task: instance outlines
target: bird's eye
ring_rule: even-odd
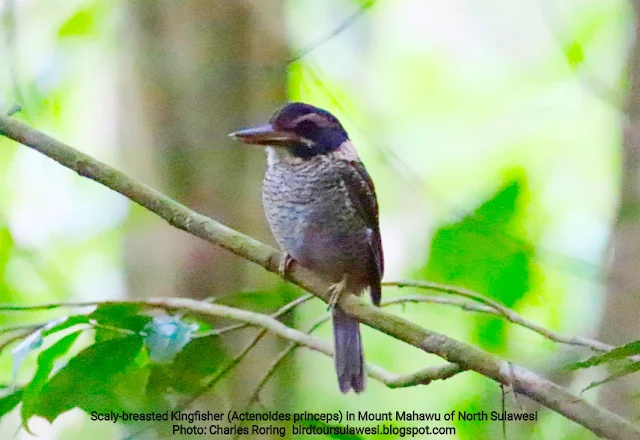
[[[296,125],[294,130],[296,134],[300,137],[302,141],[306,146],[311,148],[314,144],[314,140],[318,137],[318,131],[319,127],[314,121],[310,120],[303,120]]]
[[[299,122],[296,128],[297,131],[302,132],[308,132],[316,130],[318,126],[314,121],[310,120],[304,120]]]

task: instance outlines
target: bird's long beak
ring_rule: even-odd
[[[286,146],[304,141],[302,138],[294,133],[277,130],[270,124],[266,124],[261,126],[253,127],[237,131],[229,134],[230,137],[238,140],[244,143],[253,145]]]

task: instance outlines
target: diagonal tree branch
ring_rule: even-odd
[[[354,295],[342,295],[338,305],[343,310],[363,323],[422,350],[436,355],[465,369],[472,370],[505,385],[578,423],[600,436],[613,439],[640,439],[640,429],[620,417],[570,393],[561,387],[521,367],[514,366],[478,348],[421,327],[416,324],[365,303]],[[139,182],[123,173],[76,150],[18,121],[0,115],[0,134],[23,144],[53,159],[76,172],[120,193],[158,215],[174,226],[226,249],[241,257],[260,265],[270,272],[277,273],[281,253],[249,237],[191,210],[161,193]],[[289,280],[326,301],[329,283],[311,271],[294,264],[289,273]],[[291,329],[279,323],[274,329],[282,336],[293,341],[299,341],[318,346],[311,336]],[[213,308],[218,308],[223,306],[174,297],[170,302],[177,308],[200,309],[205,313]],[[245,314],[252,324],[262,326],[268,324],[272,318],[263,315],[259,317],[247,311],[237,310],[233,314]],[[158,300],[158,306],[167,305],[168,300]]]

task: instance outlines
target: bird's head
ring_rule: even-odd
[[[343,144],[349,140],[346,132],[336,117],[327,111],[308,104],[294,102],[286,105],[275,112],[268,124],[237,131],[230,134],[231,137],[247,144],[267,146],[277,149],[285,149],[289,155],[302,159],[308,159],[318,155],[330,153],[339,150]]]

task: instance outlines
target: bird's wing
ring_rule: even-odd
[[[341,176],[346,185],[349,196],[352,203],[363,220],[371,232],[369,239],[369,247],[371,252],[372,264],[370,276],[372,281],[371,288],[371,294],[373,303],[379,305],[381,297],[381,288],[380,284],[384,270],[384,260],[379,226],[378,211],[378,205],[374,185],[372,180],[361,161],[343,161],[343,166],[339,167],[341,171]]]

